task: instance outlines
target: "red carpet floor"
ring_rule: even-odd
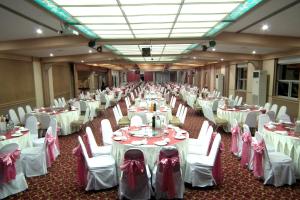
[[[247,170],[242,168],[238,160],[229,151],[230,135],[222,132],[222,140],[225,146],[225,150],[222,154],[222,163],[224,174],[224,180],[223,184],[216,187],[207,188],[203,189],[195,188],[186,185],[186,189],[184,199],[244,199],[300,199],[300,186],[299,181],[294,186],[286,186],[277,188],[273,186],[264,186],[262,182],[258,180]],[[76,182],[76,159],[72,154],[72,150],[77,144],[77,136],[83,133],[76,133],[71,135],[59,137],[61,149],[61,154],[58,159],[48,171],[48,174],[40,177],[27,178],[29,189],[16,195],[9,197],[9,199],[95,199],[117,199],[117,188],[108,189],[104,191],[88,192],[78,186]],[[202,123],[203,119],[200,115],[189,109],[184,128],[190,132],[190,137],[197,137]],[[115,131],[116,130],[115,121],[113,115],[112,108],[104,113],[101,117],[97,118],[93,121],[94,126],[93,130],[97,140],[98,144],[102,143],[100,135],[100,121],[104,118],[109,118]],[[124,101],[121,105],[124,114],[126,113]]]

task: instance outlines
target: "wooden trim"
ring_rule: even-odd
[[[6,54],[0,53],[0,59],[4,59],[13,60],[21,61],[32,62],[33,60],[33,58],[28,56],[23,56],[11,54]]]

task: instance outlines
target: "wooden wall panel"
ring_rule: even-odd
[[[28,61],[16,60],[0,59],[0,88],[1,86],[0,93],[0,114],[4,114],[8,112],[8,109],[12,108],[16,108],[19,106],[23,106],[29,104],[32,106],[35,106],[35,93],[34,84],[33,69],[32,62]]]
[[[71,67],[69,63],[58,63],[52,65],[53,86],[54,92],[54,98],[64,97],[67,100],[71,98],[73,98],[73,87],[74,87],[72,79],[73,79],[73,75],[71,69]]]

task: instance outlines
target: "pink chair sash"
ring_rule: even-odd
[[[4,153],[0,154],[0,184],[7,183],[12,180],[16,178],[16,168],[15,164],[17,159],[19,159],[20,155],[20,150],[15,150],[15,151],[7,153]]]
[[[86,185],[87,170],[86,168],[85,161],[82,150],[80,145],[78,145],[78,146],[74,148],[72,152],[77,158],[77,180],[80,186],[81,187],[85,187]]]
[[[128,178],[127,179],[129,187],[133,190],[135,189],[136,185],[136,180],[135,180],[137,175],[142,174],[145,172],[145,165],[144,160],[136,160],[126,159],[122,165],[120,167],[121,170],[125,172]]]
[[[238,153],[238,137],[240,132],[240,128],[238,125],[234,127],[231,130],[232,135],[231,140],[231,152],[234,153]]]
[[[84,144],[86,148],[87,153],[90,159],[92,156],[92,154],[89,142],[87,134],[84,134],[82,138]]]
[[[241,163],[242,166],[245,167],[249,164],[250,157],[251,145],[252,141],[252,137],[250,132],[245,132],[242,136],[243,144],[242,148]]]
[[[47,167],[51,167],[52,164],[55,160],[55,139],[52,135],[52,134],[47,133],[45,137],[46,137],[46,141],[47,157]]]
[[[253,163],[253,170],[254,176],[259,177],[263,177],[263,158],[264,148],[265,146],[263,141],[261,141],[257,143],[252,143],[254,152]]]
[[[159,169],[162,169],[163,174],[162,183],[162,191],[167,192],[168,198],[173,199],[175,196],[175,185],[173,175],[173,170],[175,167],[179,167],[180,169],[180,166],[178,154],[176,154],[178,155],[170,158],[161,158],[159,162]]]
[[[216,159],[214,165],[212,169],[212,174],[217,185],[222,183],[223,182],[223,178],[224,176],[222,168],[221,155],[222,151],[224,151],[224,144],[221,142],[218,152],[216,156]],[[210,152],[214,139],[217,133],[215,131],[212,135],[209,146],[209,151],[207,152]]]

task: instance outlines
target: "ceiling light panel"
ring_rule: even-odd
[[[98,31],[94,31],[96,34],[101,35],[106,35],[110,34],[114,35],[117,34],[121,35],[119,34],[124,35],[131,35],[131,31],[129,30],[102,30]]]
[[[172,33],[205,33],[211,29],[209,28],[197,28],[193,29],[183,28],[181,29],[174,29],[173,28]]]
[[[143,30],[133,30],[134,34],[166,34],[170,33],[171,29],[155,29],[153,30],[149,29],[145,29]]]
[[[127,16],[129,23],[159,23],[174,22],[176,15],[149,15],[145,16]]]
[[[77,18],[81,23],[88,24],[126,24],[126,21],[124,17],[123,16],[118,17],[114,16],[116,17],[93,17],[89,16],[91,17],[77,17]]]
[[[170,5],[170,3],[175,4],[173,3],[177,4],[180,4],[181,2],[181,0],[145,0],[141,1],[133,0],[119,0],[121,4],[160,4],[164,3],[165,4],[169,3]]]
[[[223,19],[226,15],[227,14],[209,14],[203,15],[205,14],[200,15],[198,14],[194,15],[186,14],[180,14],[178,17],[177,22],[182,22],[199,21],[219,21]]]
[[[219,22],[179,22],[181,23],[177,22],[174,27],[175,28],[209,28],[214,26]]]
[[[224,13],[229,13],[235,9],[239,4],[240,3],[215,3],[211,4],[207,3],[204,3],[200,4],[185,4],[183,5],[181,10],[181,14],[200,13],[210,13],[212,14],[217,13],[215,14]]]
[[[135,34],[135,37],[138,38],[143,38],[147,39],[156,38],[167,38],[169,34]]]
[[[121,35],[115,35],[109,34],[107,35],[99,35],[100,38],[107,39],[133,39],[134,38],[133,35],[123,35],[119,34]]]
[[[243,2],[246,0],[185,0],[185,3],[220,3],[235,2]]]
[[[117,6],[107,6],[99,7],[101,6],[96,6],[94,7],[63,7],[64,11],[65,10],[73,16],[112,16],[122,16],[122,13],[119,7]]]
[[[179,7],[179,3],[178,5],[147,5],[129,6],[122,6],[122,8],[127,16],[134,15],[160,15],[158,14],[165,15],[176,15],[178,11]]]
[[[78,0],[74,1],[74,0],[73,1],[67,0],[52,0],[59,5],[64,6],[68,6],[77,5],[75,6],[82,5],[117,5],[117,4],[116,0],[99,0],[101,1],[97,0]]]
[[[174,33],[173,35],[172,33],[170,37],[173,38],[177,38],[192,37],[200,37],[204,35],[204,33]]]
[[[131,24],[131,28],[134,29],[168,29],[172,28],[173,23],[154,23],[156,24],[152,23],[154,24],[150,23],[152,24],[144,23],[146,24]]]
[[[92,30],[129,30],[129,26],[127,24],[124,24],[120,25],[85,25]]]

